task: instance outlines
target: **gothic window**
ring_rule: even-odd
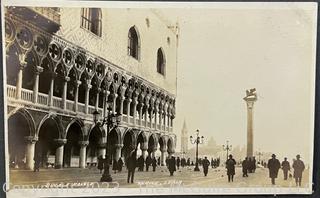
[[[157,72],[163,75],[165,75],[165,58],[163,50],[160,47],[157,52]]]
[[[129,29],[128,38],[128,55],[133,57],[134,58],[138,60],[140,59],[140,41],[136,28],[134,26]]]
[[[90,31],[98,36],[101,36],[102,30],[102,24],[101,20],[102,18],[101,9],[97,8],[82,8],[81,11],[81,27],[82,27]]]

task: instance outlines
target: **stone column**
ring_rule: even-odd
[[[160,160],[161,166],[164,166],[165,164],[165,162],[167,150],[166,148],[162,148],[161,150],[160,148],[161,153],[161,157]]]
[[[79,163],[79,168],[85,168],[86,166],[86,147],[88,146],[89,142],[90,141],[79,141],[80,148]]]
[[[36,103],[37,103],[39,90],[39,76],[40,74],[43,70],[43,68],[39,66],[36,67],[35,75],[35,79],[33,89],[33,102]]]
[[[157,108],[155,108],[155,117],[154,121],[155,125],[154,129],[158,130],[157,129],[157,118],[158,116],[157,111],[158,113]]]
[[[164,110],[163,117],[163,131],[166,131],[166,113]]]
[[[127,106],[127,115],[128,123],[130,123],[130,106],[132,101],[133,100],[129,99],[128,99],[127,103],[128,101]]]
[[[258,101],[257,100],[257,95],[253,92],[255,92],[255,89],[252,93],[250,89],[250,93],[248,90],[247,92],[247,96],[243,99],[246,101],[247,107],[247,157],[252,158],[253,156],[253,110],[254,102]]]
[[[74,105],[74,111],[77,112],[78,110],[78,97],[79,87],[82,82],[77,80],[75,83],[76,83],[75,86],[75,90]]]
[[[68,77],[64,77],[63,87],[62,100],[62,109],[65,110],[66,108],[67,92],[67,87],[68,81],[71,79]]]
[[[142,152],[142,157],[143,155],[144,160],[146,160],[148,147],[148,143],[146,142],[144,143],[140,143],[140,148]]]
[[[163,113],[162,109],[159,109],[159,130],[162,130],[162,119]]]
[[[107,117],[108,111],[107,113],[108,104],[107,106],[108,97],[110,93],[111,92],[107,91],[106,90],[103,102],[103,117]]]
[[[96,109],[98,109],[99,105],[99,95],[101,94],[99,94],[101,90],[100,87],[97,91],[96,95],[95,108]]]
[[[89,98],[89,96],[90,90],[92,86],[91,83],[90,85],[88,81],[86,85],[85,100],[85,114],[88,114]]]
[[[27,62],[24,61],[20,62],[20,64],[18,74],[16,85],[16,99],[21,99],[22,84],[23,78],[23,71],[26,66],[27,66]]]
[[[112,110],[113,114],[116,114],[116,100],[118,96],[119,95],[115,93],[114,95],[113,102]]]
[[[139,112],[139,126],[142,126],[142,115],[143,107],[143,103],[141,103],[141,106]]]
[[[48,106],[52,106],[53,102],[53,98],[54,86],[54,82],[56,75],[56,74],[54,71],[52,74],[51,72],[51,77],[50,81],[51,80],[50,84],[50,88],[48,96]]]
[[[149,116],[150,126],[149,125],[150,129],[152,128],[152,124],[153,118],[152,120],[153,113],[153,109],[151,105],[151,107]]]
[[[136,111],[137,105],[137,101],[136,97],[133,101],[133,106],[134,104],[133,111],[133,125],[136,125]]]
[[[123,120],[123,107],[124,99],[126,99],[122,96],[120,96],[120,100],[121,98],[120,103],[120,112],[117,112],[121,114],[120,119],[121,123]]]
[[[145,119],[144,117],[145,121],[145,127],[149,126],[147,125],[148,119],[148,112],[149,106],[150,105],[146,104],[146,108],[144,109],[146,109],[145,114]]]
[[[37,140],[38,139],[32,136],[26,136],[25,139],[27,143],[26,148],[26,169],[31,170],[35,169],[34,168],[34,164],[35,148],[35,144]]]
[[[57,145],[55,156],[55,168],[58,169],[62,168],[63,162],[63,158],[64,144],[68,141],[65,139],[56,139],[54,140]]]
[[[123,144],[115,144],[115,154],[114,159],[118,161],[121,156],[121,150],[123,146]]]

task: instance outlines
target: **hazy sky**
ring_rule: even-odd
[[[231,7],[203,9],[165,9],[161,11],[172,20],[178,19],[180,27],[180,36],[178,52],[178,80],[177,113],[175,121],[175,130],[178,135],[177,151],[180,151],[180,135],[184,117],[186,121],[190,135],[197,129],[208,139],[212,135],[218,144],[224,144],[227,139],[234,145],[245,145],[247,129],[246,122],[246,105],[243,99],[246,89],[257,88],[258,100],[254,107],[254,150],[268,151],[276,153],[281,158],[285,155],[292,159],[296,154],[300,153],[304,159],[308,160],[309,151],[313,146],[311,141],[313,130],[313,115],[315,55],[315,17],[316,9],[298,7],[295,3],[295,6],[284,7],[254,8],[237,8]]]

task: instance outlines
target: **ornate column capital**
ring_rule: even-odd
[[[54,139],[54,141],[58,146],[62,146],[67,143],[67,139]]]
[[[36,66],[35,70],[35,74],[38,75],[43,72],[43,68],[40,66]]]
[[[66,82],[70,81],[70,77],[66,76],[63,78],[64,82]]]
[[[125,145],[122,144],[115,144],[115,146],[114,144],[115,148],[120,149]]]
[[[105,143],[100,143],[96,146],[99,148],[106,148],[107,146],[107,144]]]
[[[89,145],[89,141],[79,141],[78,143],[81,147],[85,147]]]
[[[25,136],[24,138],[27,143],[34,143],[38,141],[38,137],[30,136]]]

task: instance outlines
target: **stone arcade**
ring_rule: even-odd
[[[96,162],[98,156],[108,153],[115,159],[126,156],[132,149],[139,148],[143,156],[154,155],[156,150],[160,149],[162,165],[167,155],[175,153],[176,137],[173,131],[173,120],[175,116],[175,93],[145,77],[136,72],[128,71],[121,66],[108,61],[108,56],[102,57],[86,50],[86,46],[81,46],[55,34],[61,27],[62,13],[59,8],[41,8],[7,7],[5,18],[5,39],[6,53],[8,141],[9,148],[10,164],[20,168],[33,169],[35,156],[41,156],[42,167],[53,159],[55,168],[70,167],[77,167],[84,168],[88,164]],[[101,115],[106,116],[109,105],[114,113],[121,114],[119,125],[113,125],[108,135],[106,126],[102,127],[94,124],[92,114],[96,109]],[[158,59],[163,57],[162,47],[158,49]],[[31,19],[36,23],[28,21],[28,16],[35,16]],[[158,64],[164,64],[164,60],[158,60]],[[172,39],[178,35],[173,33]],[[166,71],[160,68],[160,73]],[[44,29],[48,26],[52,29]]]

